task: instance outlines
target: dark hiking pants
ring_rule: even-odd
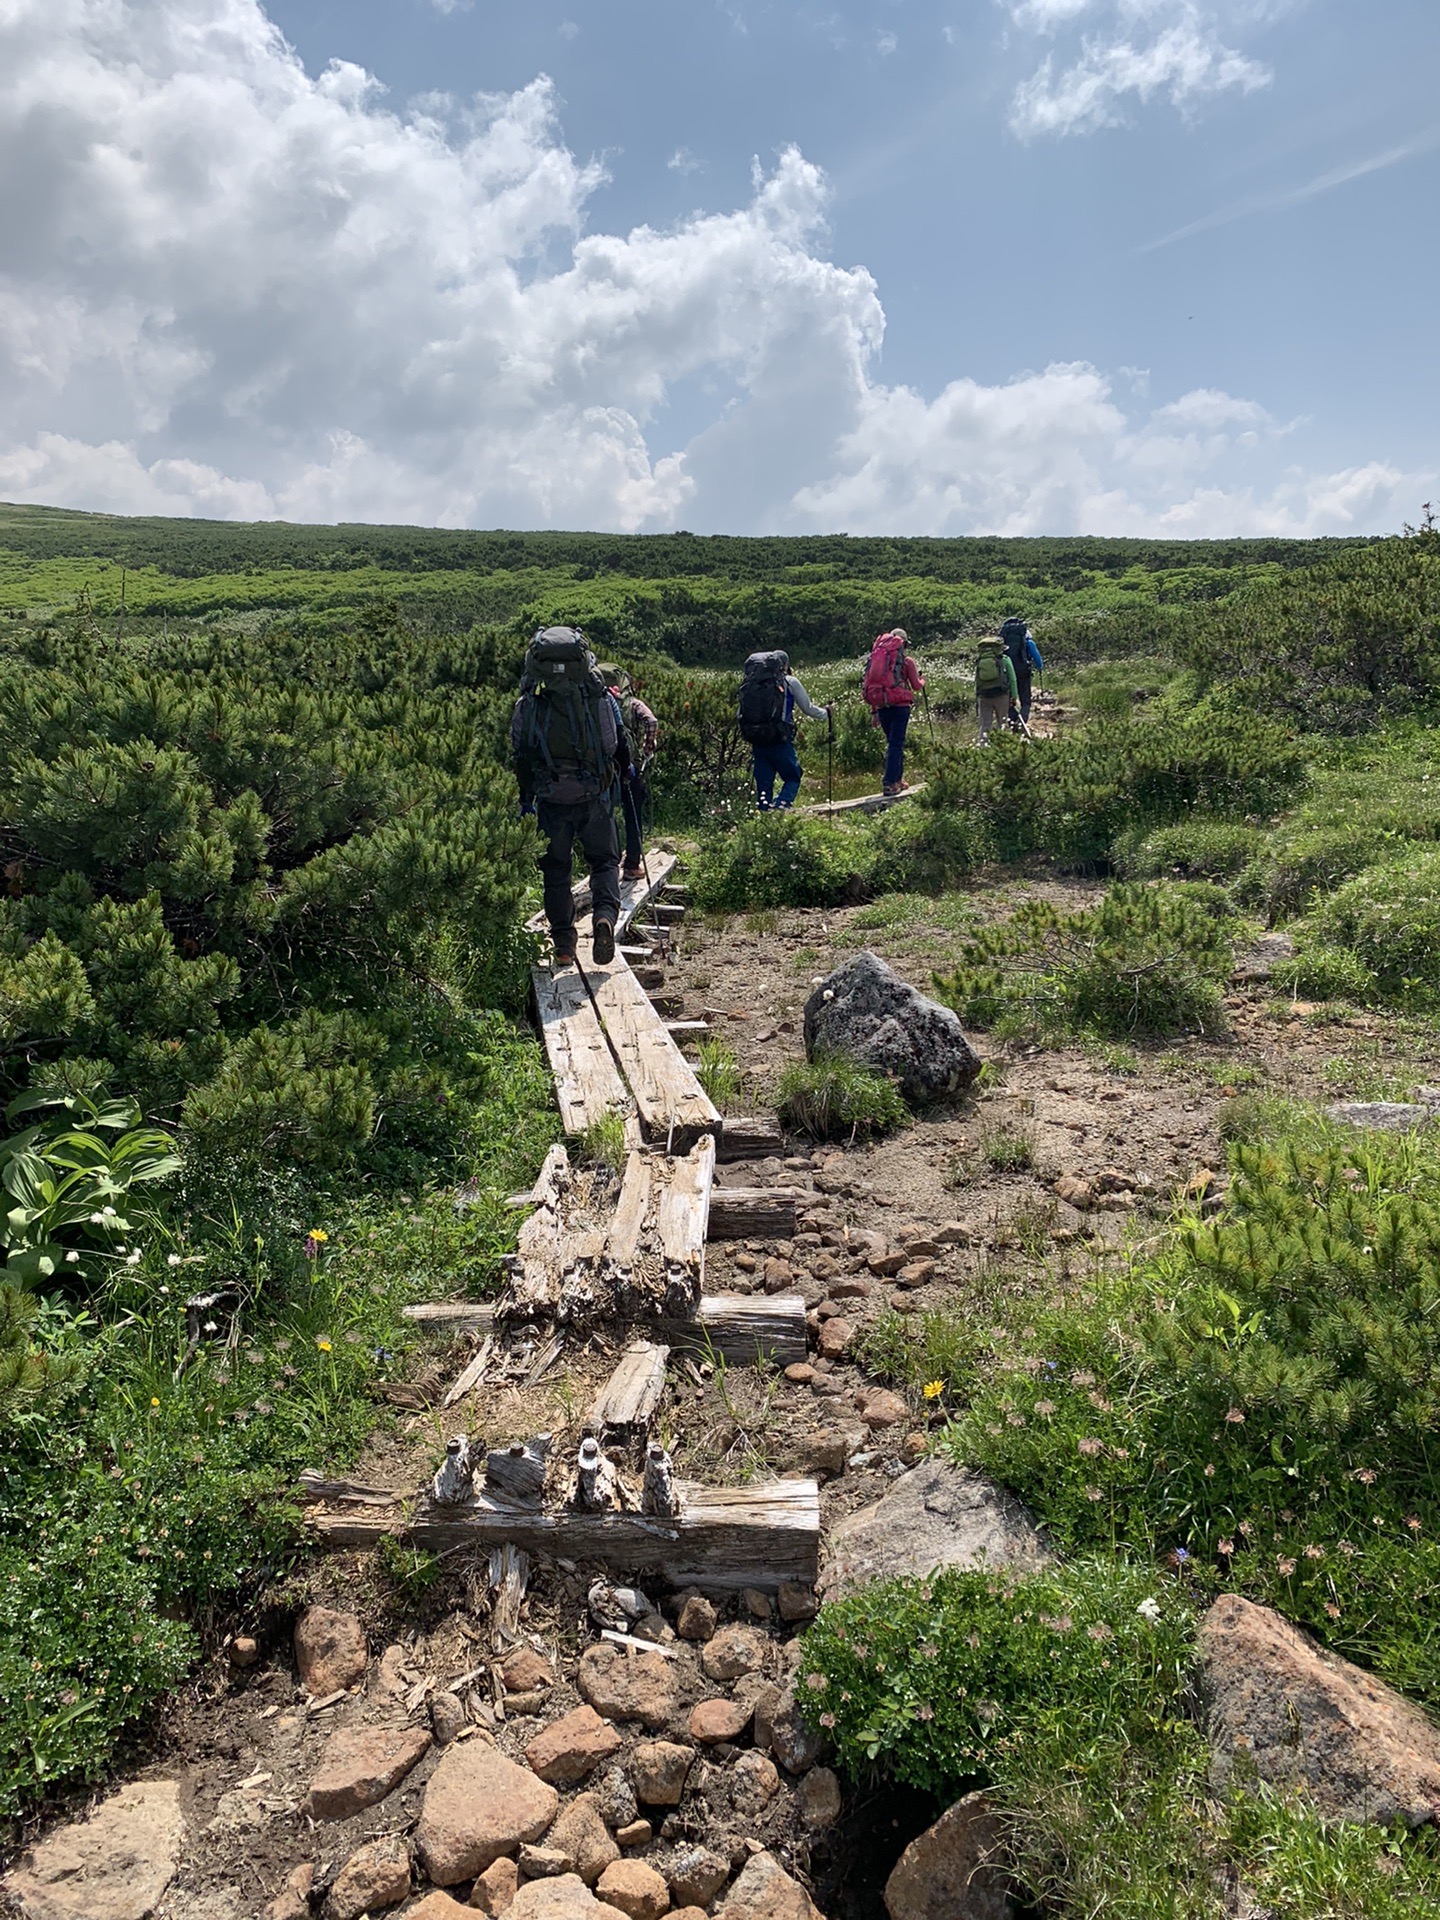
[[[548,846],[538,862],[543,876],[544,908],[556,949],[567,952],[574,950],[575,920],[572,887],[574,845],[578,841],[589,868],[594,918],[616,921],[619,911],[619,847],[614,817],[613,793],[565,803],[537,799],[537,825]]]
[[[878,722],[885,735],[887,746],[883,783],[887,787],[893,787],[903,779],[906,735],[912,710],[909,705],[890,705],[877,708]]]
[[[1023,670],[1019,667],[1015,668],[1018,704],[1022,719],[1028,723],[1030,717],[1032,704],[1032,669],[1027,665]]]

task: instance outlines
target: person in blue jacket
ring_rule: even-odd
[[[1043,658],[1025,621],[1018,617],[1010,617],[1001,628],[1000,633],[1015,673],[1017,688],[1017,700],[1022,721],[1028,723],[1032,704],[1032,674],[1036,669],[1043,674],[1044,668]]]

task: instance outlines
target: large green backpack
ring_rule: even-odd
[[[550,627],[536,634],[527,651],[521,682],[522,718],[521,741],[532,768],[537,793],[558,785],[569,788],[573,783],[589,793],[602,793],[613,780],[614,766],[604,747],[601,718],[604,707],[611,697],[583,635],[571,627]]]
[[[996,637],[980,641],[976,656],[975,681],[977,696],[994,699],[1009,692],[1009,683],[1005,668],[1006,650],[1003,641]]]

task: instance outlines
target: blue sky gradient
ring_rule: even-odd
[[[1436,210],[1440,200],[1440,7],[1417,0],[841,0],[825,5],[718,0],[474,0],[155,0],[125,10],[155,28],[147,75],[171,105],[187,63],[216,82],[242,74],[253,114],[337,115],[410,165],[398,131],[420,114],[454,151],[509,101],[552,83],[524,138],[534,181],[571,166],[567,208],[540,218],[489,263],[434,266],[428,337],[402,306],[403,247],[386,242],[366,273],[395,283],[334,347],[368,368],[364,391],[325,374],[330,414],[263,416],[277,372],[250,368],[249,401],[185,282],[146,324],[193,372],[166,376],[99,440],[83,406],[100,370],[28,366],[27,404],[0,411],[0,493],[98,504],[175,498],[181,511],[281,511],[296,517],[408,517],[781,531],[833,525],[860,531],[1381,531],[1414,516],[1437,479]],[[622,367],[564,393],[579,356],[601,366],[624,331],[604,301],[511,410],[492,384],[526,347],[523,300],[512,301],[517,345],[492,342],[449,434],[415,384],[417,362],[449,350],[455,276],[507,273],[541,305],[565,300],[582,236],[626,247],[613,271],[647,291]],[[45,257],[0,231],[6,307],[99,297],[73,266],[83,231]],[[516,436],[558,434],[581,466],[607,441],[584,486],[541,474],[541,450],[512,458],[510,484],[455,484],[479,444]],[[94,0],[22,0],[0,36],[42,41],[48,12],[113,76],[123,58]],[[32,129],[45,78],[19,58],[19,80],[0,80],[0,131]],[[428,248],[443,263],[455,234],[482,226],[485,185],[470,181]],[[289,365],[315,350],[313,325],[297,315],[290,339],[268,311],[263,360]],[[429,162],[408,180],[417,242],[449,195]],[[339,262],[316,255],[317,300],[352,304],[353,246]],[[693,313],[727,274],[739,312],[705,340]],[[295,184],[320,206],[358,191],[329,161]],[[190,271],[224,245],[195,196]],[[786,202],[784,217],[757,212],[757,168]],[[630,244],[637,229],[676,240],[673,259]],[[263,229],[233,234],[239,256],[266,250]],[[745,260],[716,264],[749,216]],[[166,185],[171,220],[186,220],[184,188]],[[375,379],[394,381],[390,405],[376,408]],[[315,97],[297,103],[288,60]],[[383,217],[403,226],[392,182]]]

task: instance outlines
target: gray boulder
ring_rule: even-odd
[[[1020,1502],[980,1473],[931,1459],[905,1474],[880,1501],[845,1518],[830,1533],[828,1561],[819,1582],[828,1601],[873,1581],[905,1576],[922,1578],[941,1568],[1011,1567],[1030,1572],[1052,1559],[1049,1545]]]
[[[1364,1130],[1377,1130],[1393,1132],[1413,1131],[1435,1123],[1440,1117],[1440,1107],[1431,1102],[1419,1103],[1380,1101],[1370,1102],[1344,1101],[1329,1104],[1326,1112],[1332,1120]],[[1421,1089],[1422,1095],[1429,1093],[1432,1089]]]
[[[808,1058],[824,1052],[841,1053],[894,1076],[907,1101],[920,1102],[952,1095],[971,1085],[983,1064],[966,1037],[957,1015],[900,979],[884,961],[865,950],[829,975],[813,992],[804,1008],[804,1039]]]
[[[1014,1885],[1006,1869],[1004,1828],[983,1793],[975,1792],[952,1805],[931,1828],[910,1843],[890,1875],[883,1893],[890,1920],[1010,1920]]]

